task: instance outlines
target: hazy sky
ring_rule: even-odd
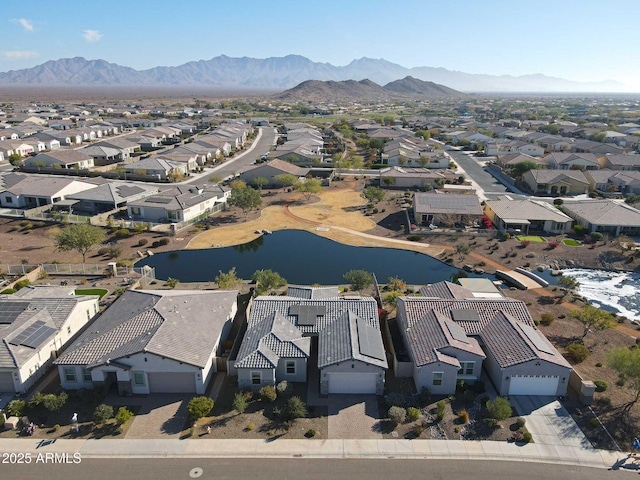
[[[106,1],[66,0],[2,0],[0,22],[0,72],[31,67],[49,60],[76,56],[107,61],[139,69],[162,65],[173,66],[195,60],[207,60],[219,55],[260,58],[298,54],[315,61],[343,65],[359,57],[382,58],[407,67],[430,66],[475,73],[520,75],[538,73],[579,81],[619,80],[640,92],[640,0],[296,0],[110,0]]]

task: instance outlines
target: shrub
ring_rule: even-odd
[[[407,240],[414,242],[418,242],[420,241],[422,237],[418,235],[409,235],[407,238]]]
[[[297,419],[306,417],[308,413],[307,410],[306,405],[299,397],[295,396],[288,399],[284,411],[284,416],[286,421],[292,421]]]
[[[522,442],[526,443],[530,443],[532,440],[532,434],[524,427],[522,427],[518,430],[521,435],[522,441]]]
[[[486,407],[490,418],[500,421],[504,420],[510,417],[512,412],[510,404],[508,399],[503,397],[498,397],[492,401],[490,400],[487,402]]]
[[[101,256],[103,256],[107,254],[109,250],[108,247],[103,247],[99,249],[98,248],[97,254]]]
[[[607,407],[611,406],[612,402],[610,398],[606,396],[602,396],[596,401],[602,405]]]
[[[599,424],[597,419],[592,417],[589,421],[589,424],[591,428],[596,428],[600,425]]]
[[[118,410],[115,416],[116,421],[119,426],[123,425],[134,416],[133,412],[126,408],[127,407],[121,406]]]
[[[246,409],[247,405],[247,400],[246,396],[244,392],[239,392],[235,394],[232,405],[235,410],[240,414],[244,413]]]
[[[148,242],[149,241],[145,238],[141,238],[137,243],[138,246],[141,247],[147,244]]]
[[[541,316],[540,320],[540,324],[541,324],[545,326],[549,326],[553,323],[555,319],[554,315],[553,315],[549,313],[543,313]]]
[[[419,419],[420,415],[420,410],[417,408],[413,407],[409,407],[408,409],[407,407],[407,416],[410,421],[415,421]]]
[[[525,426],[526,422],[526,419],[522,417],[517,417],[516,421],[516,425],[520,428]]]
[[[276,387],[277,395],[290,396],[293,392],[293,385],[289,384],[288,382],[283,380],[283,381],[279,382]]]
[[[13,288],[17,291],[31,284],[31,281],[28,279],[24,279],[22,280],[21,280],[16,283],[15,284]]]
[[[247,430],[251,431],[255,429],[255,424],[252,422],[250,422],[247,426]]]
[[[47,410],[59,412],[59,411],[66,402],[68,398],[68,394],[65,392],[63,392],[58,395],[52,394],[47,394],[42,397],[42,404]]]
[[[582,344],[578,343],[571,343],[567,348],[568,355],[569,359],[576,363],[580,363],[586,359],[590,354],[588,348]]]
[[[109,405],[103,404],[99,404],[95,409],[93,415],[93,420],[96,425],[101,425],[107,422],[113,415],[113,407]]]
[[[603,366],[602,362],[598,362],[594,365],[599,368]]]
[[[193,420],[197,420],[201,418],[209,415],[214,406],[214,401],[210,397],[204,396],[199,396],[191,399],[188,405],[188,411],[189,415]]]
[[[437,402],[436,407],[436,416],[438,421],[442,421],[444,417],[446,405],[444,401],[440,400],[442,401]]]
[[[59,424],[55,424],[53,427],[53,430],[56,432],[60,430],[60,426]]]
[[[6,294],[6,295],[15,293],[17,290],[12,288],[8,288],[1,291],[0,294]]]
[[[274,386],[268,385],[263,387],[262,387],[259,392],[260,397],[262,401],[267,402],[273,402],[276,400],[277,396],[276,388]]]
[[[413,426],[412,430],[415,436],[418,437],[423,433],[424,428],[422,425],[418,424],[417,424]]]
[[[305,434],[305,437],[308,438],[312,438],[316,436],[317,432],[313,429],[309,429]]]
[[[385,396],[385,402],[389,407],[393,406],[404,407],[405,403],[405,399],[403,395],[397,392],[392,392]]]
[[[556,241],[550,241],[549,243],[548,241],[548,246],[550,249],[554,249],[558,247],[559,245],[560,244]]]
[[[467,410],[463,410],[458,414],[458,418],[459,422],[465,424],[469,422],[470,418],[470,416]]]
[[[602,240],[603,236],[604,235],[600,232],[592,232],[590,235],[592,242],[596,242]]]
[[[509,240],[511,237],[510,233],[506,232],[503,236],[504,240]]]
[[[11,416],[22,417],[25,407],[25,402],[22,400],[11,400],[6,407],[6,411],[10,417]]]
[[[521,247],[524,248],[528,247],[530,245],[530,241],[528,240],[524,240],[520,242]]]
[[[128,229],[124,228],[123,228],[115,231],[115,236],[119,238],[126,238],[130,236],[130,232]]]
[[[167,238],[161,238],[158,242],[160,246],[164,246],[169,244],[169,239]]]
[[[43,402],[44,396],[41,392],[36,392],[28,402],[28,406],[32,409],[38,407]]]
[[[603,392],[607,390],[608,388],[608,384],[606,381],[602,380],[595,380],[594,383],[596,387],[596,392]]]
[[[391,406],[388,411],[388,417],[397,425],[402,424],[406,420],[407,412],[404,408],[396,406]]]
[[[620,387],[624,386],[626,382],[625,382],[624,378],[620,378],[616,381],[615,385]]]
[[[169,277],[165,283],[165,285],[173,289],[174,288],[178,285],[179,281],[179,280],[175,278]]]

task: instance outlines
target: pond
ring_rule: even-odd
[[[156,268],[156,276],[160,279],[175,278],[183,282],[200,282],[213,281],[220,271],[226,272],[235,266],[238,277],[249,279],[257,269],[270,269],[277,272],[290,283],[308,285],[316,283],[324,285],[344,284],[343,273],[353,269],[362,269],[375,273],[380,283],[385,283],[390,276],[398,276],[411,285],[421,285],[449,279],[459,270],[425,254],[398,249],[371,247],[357,247],[346,245],[301,230],[284,230],[260,237],[250,243],[229,247],[194,250],[185,250],[159,253],[140,261],[137,266],[148,265]]]

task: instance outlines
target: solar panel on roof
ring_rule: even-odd
[[[46,326],[42,326],[35,332],[25,340],[21,342],[21,345],[36,349],[43,343],[52,335],[58,330],[51,327]]]
[[[46,324],[42,321],[36,321],[15,337],[8,343],[15,345],[20,345],[40,328]]]
[[[518,322],[519,326],[525,335],[534,345],[537,350],[550,354],[554,354],[554,352],[550,345],[548,345],[534,329],[528,325]]]
[[[451,315],[454,321],[480,321],[479,313],[475,310],[467,309],[451,309]]]
[[[289,309],[289,315],[295,315],[298,317],[297,324],[304,326],[315,326],[317,321],[317,316],[324,316],[326,313],[326,305],[292,305]]]
[[[385,360],[384,348],[382,343],[381,336],[379,331],[371,327],[361,318],[356,318],[356,325],[358,334],[359,350],[361,354],[373,358],[380,360]]]
[[[5,302],[0,302],[0,324],[11,324],[27,307],[29,303],[23,302],[14,302],[9,301]]]
[[[469,340],[467,336],[463,330],[459,325],[454,322],[448,321],[444,321],[452,337],[456,340],[468,344]]]

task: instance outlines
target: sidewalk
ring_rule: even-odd
[[[269,440],[204,439],[192,440],[111,440],[107,439],[93,440],[69,440],[59,439],[49,444],[44,441],[33,439],[0,439],[0,451],[6,453],[30,453],[32,457],[41,454],[80,453],[83,458],[292,458],[387,458],[486,460],[561,464],[611,469],[633,468],[632,461],[625,453],[570,446],[553,446],[534,444],[521,445],[503,442],[447,440],[356,440],[289,440],[285,439]]]

